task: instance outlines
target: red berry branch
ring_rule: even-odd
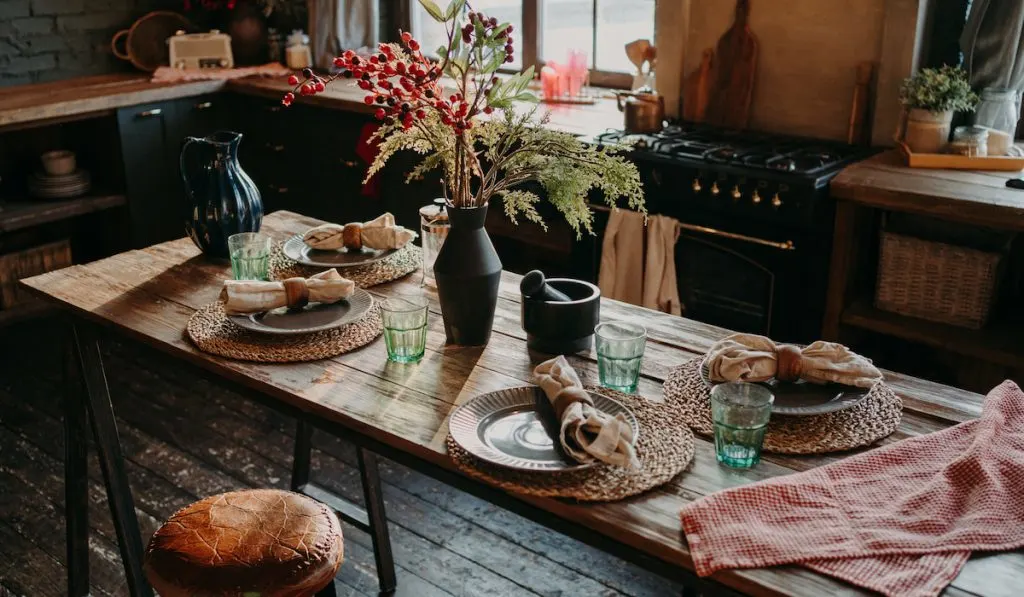
[[[375,112],[375,117],[387,123],[399,122],[408,130],[416,120],[426,119],[428,110],[437,110],[443,123],[460,133],[473,127],[472,118],[480,112],[490,114],[494,108],[485,102],[481,107],[479,100],[498,84],[499,80],[495,76],[471,101],[458,92],[445,98],[443,88],[439,83],[445,64],[433,62],[422,54],[419,43],[408,31],[400,34],[404,51],[400,56],[390,44],[378,44],[379,53],[361,57],[350,49],[334,60],[334,65],[339,71],[335,74],[327,76],[318,75],[308,68],[302,71],[303,80],[292,74],[287,81],[294,89],[283,97],[282,103],[286,106],[292,105],[296,95],[311,96],[323,92],[328,84],[339,78],[354,79],[359,87],[367,92],[363,99],[366,104],[379,106]],[[462,41],[469,46],[476,42],[477,32],[475,24],[479,22],[487,36],[504,42],[504,62],[514,61],[514,48],[511,35],[513,28],[510,24],[501,31],[495,31],[499,24],[495,18],[486,19],[482,13],[470,13],[469,22],[461,30]]]

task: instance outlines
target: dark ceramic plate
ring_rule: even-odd
[[[254,332],[281,335],[291,335],[304,334],[333,329],[359,320],[372,307],[372,297],[363,289],[356,289],[352,296],[347,299],[331,304],[313,303],[301,309],[293,310],[284,307],[256,314],[230,316],[229,319],[238,326]]]
[[[807,416],[823,414],[845,410],[859,404],[867,395],[870,390],[838,384],[829,384],[823,385],[808,383],[802,380],[792,383],[773,380],[760,383],[771,391],[775,397],[772,407],[772,413],[796,416]],[[706,363],[702,361],[700,371],[702,379],[709,387],[716,385],[709,379],[709,369]]]
[[[580,464],[564,453],[558,440],[559,425],[555,424],[555,416],[548,400],[538,386],[522,386],[496,391],[476,397],[455,409],[449,420],[449,430],[454,440],[466,451],[487,462],[512,469],[533,472],[545,472],[577,470],[594,466],[594,464]],[[634,414],[620,402],[596,393],[589,393],[597,409],[614,416],[621,413],[634,429],[634,440],[639,436],[639,426]]]
[[[398,249],[382,250],[365,249],[357,251],[351,251],[344,248],[337,250],[319,250],[311,248],[303,242],[301,235],[296,235],[286,241],[283,247],[283,252],[285,256],[303,265],[318,267],[349,267],[373,263],[381,260],[395,253]]]

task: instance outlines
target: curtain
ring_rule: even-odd
[[[960,42],[964,57],[964,66],[969,74],[972,87],[978,90],[989,87],[1011,88],[1024,92],[1024,0],[973,0]]]
[[[318,68],[329,69],[332,65],[333,58],[344,50],[365,47],[375,48],[379,40],[379,0],[308,0],[308,9],[310,42],[314,63]]]

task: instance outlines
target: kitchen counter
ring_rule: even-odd
[[[0,127],[25,126],[48,120],[84,117],[114,109],[148,103],[196,96],[224,90],[279,100],[291,87],[279,78],[250,78],[227,81],[195,81],[175,83],[152,83],[145,74],[117,74],[69,79],[58,82],[18,86],[0,89]],[[595,105],[544,104],[539,110],[551,112],[549,127],[582,136],[590,136],[612,128],[622,128],[622,116],[617,110],[614,99],[600,99]],[[296,103],[369,114],[375,110],[375,106],[368,106],[363,101],[364,92],[353,85],[338,81],[324,93],[311,97],[298,97]]]
[[[908,168],[897,151],[890,150],[849,166],[833,179],[830,186],[831,195],[838,200],[874,208],[926,215],[963,223],[990,227],[1005,230],[1024,231],[1024,191],[1005,187],[1007,179],[1020,177],[1020,172],[976,171]]]
[[[225,81],[196,81],[176,83],[152,83],[145,74],[115,74],[75,78],[56,82],[15,86],[0,89],[0,127],[27,125],[41,121],[82,117],[123,107],[201,95],[218,91],[225,87]]]

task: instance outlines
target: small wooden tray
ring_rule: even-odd
[[[1008,156],[995,156],[971,157],[953,154],[914,153],[903,143],[898,143],[898,147],[903,155],[909,167],[914,168],[941,169],[985,170],[1002,171],[1019,171],[1024,170],[1024,157]]]

